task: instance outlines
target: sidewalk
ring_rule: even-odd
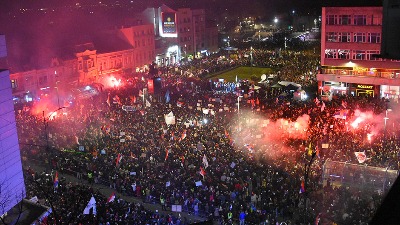
[[[116,197],[123,199],[129,202],[139,203],[143,205],[147,209],[153,211],[158,210],[160,215],[164,215],[171,214],[177,217],[180,215],[182,219],[186,218],[189,224],[203,222],[207,220],[204,218],[190,214],[186,212],[171,212],[169,207],[167,211],[163,210],[160,204],[144,203],[142,199],[122,194],[111,188],[105,185],[99,184],[94,184],[94,182],[91,186],[95,189],[99,190],[99,192],[107,198],[109,196],[113,193],[115,193]],[[78,183],[86,185],[90,185],[86,179],[78,179],[74,176],[67,174],[59,172],[59,176],[65,178],[68,182]],[[26,162],[25,166],[29,166],[33,169],[39,173],[47,170],[43,167],[33,163]]]

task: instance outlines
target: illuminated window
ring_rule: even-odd
[[[17,82],[17,81],[18,80],[15,79],[11,80],[11,87],[14,89],[18,87]]]

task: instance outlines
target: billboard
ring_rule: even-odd
[[[174,12],[161,12],[161,27],[162,35],[160,36],[169,37],[177,37],[177,30],[176,17],[176,13]]]

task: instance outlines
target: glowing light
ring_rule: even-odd
[[[353,128],[357,128],[360,123],[364,121],[365,120],[361,117],[357,117],[356,120],[351,123],[351,125]]]
[[[375,134],[371,133],[368,133],[367,136],[368,141],[371,142],[372,138],[372,136]]]

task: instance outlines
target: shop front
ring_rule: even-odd
[[[400,86],[393,86],[385,85],[381,85],[380,88],[380,96],[381,98],[392,99],[398,101],[398,100],[400,96]]]
[[[365,84],[351,84],[350,93],[351,95],[361,97],[372,97],[379,96],[379,86],[375,85]]]

